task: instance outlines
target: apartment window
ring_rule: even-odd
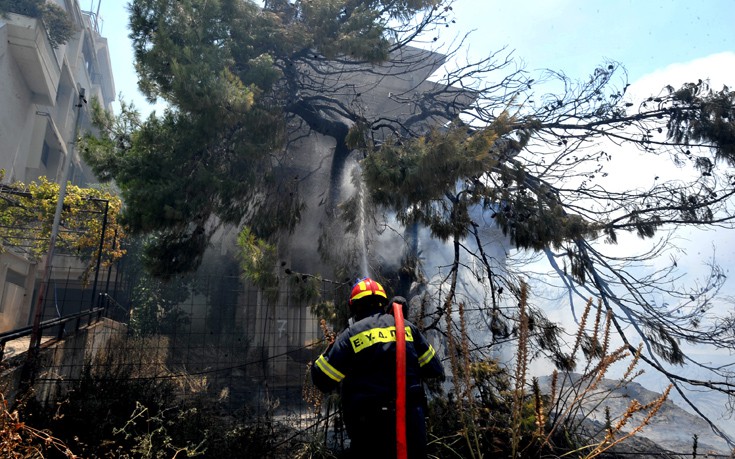
[[[69,164],[68,179],[72,184],[79,186],[80,184],[78,178],[78,170],[74,162],[71,162],[71,164]]]
[[[45,140],[44,142],[41,154],[41,161],[44,166],[44,167],[48,167],[48,161],[50,152],[50,148],[47,142]]]
[[[83,47],[83,55],[85,63],[86,70],[90,78],[96,73],[95,64],[94,66],[95,57],[89,43],[85,40]]]

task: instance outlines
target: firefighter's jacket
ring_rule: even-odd
[[[390,314],[378,312],[354,323],[339,335],[333,344],[316,361],[311,370],[313,383],[323,392],[328,392],[342,383],[342,400],[344,411],[394,406],[396,394],[396,341],[394,317]],[[444,370],[433,348],[415,326],[407,320],[405,321],[407,401],[411,404],[423,402],[424,394],[420,379],[444,377]]]

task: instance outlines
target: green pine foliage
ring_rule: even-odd
[[[500,150],[493,144],[507,130],[508,116],[501,116],[494,125],[475,131],[460,123],[456,123],[446,130],[435,130],[426,136],[386,145],[363,160],[364,176],[372,192],[372,198],[377,204],[393,209],[404,224],[418,222],[429,227],[435,237],[446,240],[453,236],[465,237],[473,223],[470,214],[473,207],[480,207],[486,210],[517,247],[538,250],[551,246],[558,248],[565,241],[596,236],[597,225],[577,215],[568,215],[554,194],[547,187],[532,187],[520,162],[502,161],[508,150]]]
[[[164,99],[172,108],[142,121],[132,107],[125,106],[116,119],[96,108],[93,113],[102,136],[87,139],[84,157],[102,179],[114,180],[120,186],[126,205],[126,222],[134,233],[155,233],[156,239],[147,252],[155,275],[168,276],[197,267],[211,234],[220,223],[240,224],[244,218],[259,237],[271,237],[277,230],[294,228],[302,208],[292,190],[283,186],[274,173],[274,157],[282,150],[286,121],[285,108],[298,101],[292,99],[286,73],[297,71],[295,63],[317,51],[326,56],[349,55],[356,59],[378,62],[386,58],[391,40],[386,31],[389,21],[410,17],[420,10],[434,7],[437,1],[363,2],[355,4],[326,1],[296,3],[271,1],[262,8],[253,2],[232,0],[188,1],[138,0],[130,3],[130,24],[140,88],[150,101]]]
[[[731,349],[730,319],[714,320],[701,329],[699,319],[711,306],[709,295],[720,287],[726,277],[714,267],[705,285],[688,292],[684,286],[673,292],[674,266],[653,277],[629,278],[625,270],[632,263],[646,264],[674,245],[665,235],[678,227],[733,227],[733,93],[728,87],[713,91],[706,82],[688,84],[642,101],[630,101],[622,66],[607,61],[588,77],[575,82],[559,71],[548,75],[563,88],[556,94],[536,93],[536,82],[497,54],[455,70],[445,69],[448,84],[390,96],[392,103],[404,104],[408,119],[378,113],[370,119],[353,78],[368,73],[380,82],[433,68],[422,54],[398,53],[417,39],[438,40],[437,31],[451,23],[451,0],[347,1],[135,0],[130,3],[130,24],[140,88],[150,100],[162,99],[171,105],[164,113],[141,120],[129,106],[115,119],[95,109],[95,119],[103,135],[86,143],[85,158],[102,178],[117,182],[126,204],[124,217],[132,232],[150,235],[145,256],[152,273],[166,277],[198,267],[212,234],[224,223],[248,228],[246,255],[259,255],[272,270],[279,259],[263,249],[298,226],[303,210],[288,141],[314,132],[335,139],[333,172],[337,172],[352,149],[360,149],[367,201],[329,204],[334,214],[353,215],[365,207],[376,221],[386,209],[402,223],[428,227],[435,238],[451,242],[455,248],[446,293],[436,303],[450,305],[467,267],[482,266],[470,274],[490,289],[486,305],[500,324],[505,292],[518,298],[517,272],[502,272],[485,253],[484,229],[495,224],[517,248],[546,252],[555,271],[572,290],[582,283],[599,294],[613,313],[613,324],[630,332],[629,348],[639,340],[647,341],[648,363],[669,375],[654,355],[674,363],[681,362],[680,341]],[[670,159],[677,166],[690,166],[688,178],[651,176],[652,185],[620,192],[609,189],[600,180],[613,156],[626,159],[634,148],[645,156]],[[615,244],[625,231],[650,240],[663,234],[662,243],[634,260],[604,253],[591,245],[596,239]],[[685,307],[657,305],[650,292],[663,287]],[[317,249],[326,260],[335,234],[316,236]],[[718,380],[732,380],[730,370],[712,369]],[[420,253],[408,253],[403,260],[421,260]],[[441,323],[443,307],[431,321]],[[349,254],[333,264],[351,262]],[[412,264],[408,276],[420,276]]]
[[[241,231],[238,236],[237,243],[240,250],[240,257],[241,267],[245,277],[255,285],[263,290],[272,294],[277,294],[278,278],[273,271],[277,258],[276,250],[274,246],[255,236],[249,228],[245,227]]]
[[[735,125],[733,121],[735,117],[735,92],[730,91],[728,87],[724,87],[722,91],[713,91],[706,82],[700,80],[696,83],[689,83],[677,90],[670,86],[666,87],[673,102],[670,112],[670,117],[667,126],[668,138],[677,142],[704,142],[716,145],[716,159],[725,161],[731,166],[735,165]],[[702,172],[711,172],[712,165],[705,163]],[[691,110],[693,103],[701,109],[696,111]]]

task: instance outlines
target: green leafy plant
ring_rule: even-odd
[[[119,220],[122,203],[118,197],[108,191],[92,188],[84,188],[69,184],[66,189],[61,218],[61,230],[58,235],[57,244],[59,248],[79,257],[87,262],[85,277],[94,269],[98,256],[104,268],[119,260],[126,253],[122,246],[126,238],[126,230]],[[26,184],[19,182],[0,188],[0,247],[13,247],[24,252],[31,260],[39,260],[47,251],[60,190],[60,185],[42,176],[36,181]]]
[[[148,277],[140,277],[137,284],[133,288],[131,300],[130,321],[130,327],[133,334],[140,337],[147,337],[162,334],[174,333],[182,327],[190,322],[189,314],[185,313],[178,305],[183,297],[181,292],[187,292],[186,283],[175,280],[165,282]]]
[[[264,291],[272,299],[277,293],[279,282],[275,269],[277,258],[277,254],[275,246],[256,236],[248,227],[244,227],[238,235],[237,244],[240,249],[240,264],[245,278]]]
[[[72,37],[76,30],[67,13],[62,7],[50,2],[46,2],[40,7],[41,14],[41,18],[46,28],[51,46],[55,48],[68,42]]]
[[[204,439],[196,444],[189,442],[184,446],[176,446],[169,430],[178,427],[176,419],[169,419],[166,411],[161,411],[156,414],[151,414],[147,407],[137,402],[135,409],[125,425],[118,429],[113,429],[113,434],[123,436],[127,443],[132,441],[133,445],[128,453],[124,453],[122,457],[146,459],[166,459],[170,457],[192,457],[204,455],[205,450],[204,445],[207,440],[207,431],[203,432]],[[196,414],[195,409],[179,411],[176,415],[180,419],[185,419]]]

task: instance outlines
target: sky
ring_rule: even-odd
[[[539,0],[493,1],[459,0],[454,7],[457,18],[457,28],[461,30],[475,30],[471,44],[474,51],[506,45],[515,51],[515,56],[525,61],[529,70],[548,68],[562,71],[572,77],[584,77],[606,58],[620,62],[627,68],[631,81],[674,63],[681,63],[723,52],[735,52],[735,31],[732,27],[732,19],[735,15],[735,3],[731,0],[702,0],[697,2],[677,0]]]
[[[584,78],[599,64],[608,59],[621,62],[627,70],[631,82],[675,64],[683,64],[720,53],[735,53],[735,30],[732,26],[732,19],[735,15],[735,1],[731,0],[572,0],[456,0],[453,9],[456,22],[443,32],[442,40],[449,40],[452,36],[472,31],[469,41],[469,51],[478,57],[505,46],[514,51],[514,56],[522,60],[529,71],[548,69],[562,71],[572,78]],[[145,112],[150,110],[142,96],[138,93],[131,46],[128,38],[126,0],[80,0],[81,9],[96,12],[99,5],[102,34],[108,38],[117,92]]]
[[[549,69],[562,72],[572,79],[584,79],[597,66],[608,60],[620,61],[627,71],[632,93],[647,94],[656,92],[666,84],[677,86],[686,81],[710,79],[713,87],[719,89],[724,84],[735,88],[735,28],[731,27],[735,14],[735,0],[457,0],[453,6],[455,23],[442,31],[441,41],[448,42],[455,36],[471,32],[467,42],[469,58],[480,58],[505,46],[531,73]],[[108,38],[117,92],[127,101],[131,101],[146,115],[151,109],[137,90],[131,45],[128,38],[126,0],[79,0],[83,10],[96,11],[99,4],[102,35]],[[724,232],[686,234],[684,257],[691,257],[691,274],[703,268],[700,261],[712,252],[712,243],[717,244],[719,261],[735,268],[735,246],[728,242],[732,237]],[[735,297],[735,275],[726,289]]]

